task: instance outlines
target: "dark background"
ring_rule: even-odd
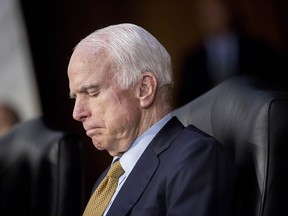
[[[180,1],[170,0],[162,0],[158,1],[150,0],[93,0],[84,0],[80,1],[70,0],[31,1],[21,0],[23,12],[28,34],[41,101],[43,114],[53,120],[57,128],[79,134],[83,140],[83,149],[85,154],[86,180],[86,194],[89,194],[95,179],[109,163],[111,159],[107,153],[97,151],[85,134],[81,124],[72,119],[73,101],[69,99],[69,93],[67,73],[68,62],[74,47],[80,40],[96,29],[112,24],[131,22],[142,26],[152,33],[167,49],[171,55],[174,66],[176,85],[174,97],[177,105],[177,93],[181,79],[180,63],[187,50],[192,48],[198,44],[202,37],[198,21],[195,16],[196,10],[196,0],[184,0]],[[249,34],[264,40],[287,57],[288,53],[288,1],[284,0],[234,0],[238,10],[239,19],[243,28]]]

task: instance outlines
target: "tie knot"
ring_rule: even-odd
[[[123,174],[124,172],[124,170],[121,165],[119,161],[120,160],[116,161],[115,164],[114,162],[110,169],[107,175],[108,176],[113,178],[117,178]]]

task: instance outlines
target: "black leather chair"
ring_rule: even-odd
[[[234,157],[238,171],[236,200],[235,205],[235,215],[248,216],[281,216],[288,215],[288,202],[287,202],[288,190],[288,93],[274,91],[256,78],[251,76],[244,75],[234,77],[220,84],[189,103],[175,110],[174,115],[178,116],[185,125],[189,124],[193,124],[209,134],[215,137],[225,146],[230,150]]]
[[[80,139],[76,136],[65,132],[53,130],[43,117],[26,121],[15,126],[10,132],[0,139],[0,216],[7,216],[17,215],[26,216],[77,216],[81,215],[84,201],[83,190],[82,151]]]

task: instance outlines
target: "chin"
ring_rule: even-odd
[[[108,151],[109,154],[113,157],[117,156],[121,157],[123,155],[118,152],[112,151]]]
[[[94,146],[99,150],[101,151],[106,149],[105,148],[102,144],[101,142],[97,142],[93,140],[92,141]]]

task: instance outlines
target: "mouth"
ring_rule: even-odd
[[[102,133],[101,130],[101,128],[99,127],[92,127],[94,128],[89,128],[86,130],[86,134],[87,136],[92,138],[93,136],[98,135]]]
[[[86,130],[86,135],[90,137],[91,137],[96,134],[96,129],[95,128],[91,128],[91,129]]]

